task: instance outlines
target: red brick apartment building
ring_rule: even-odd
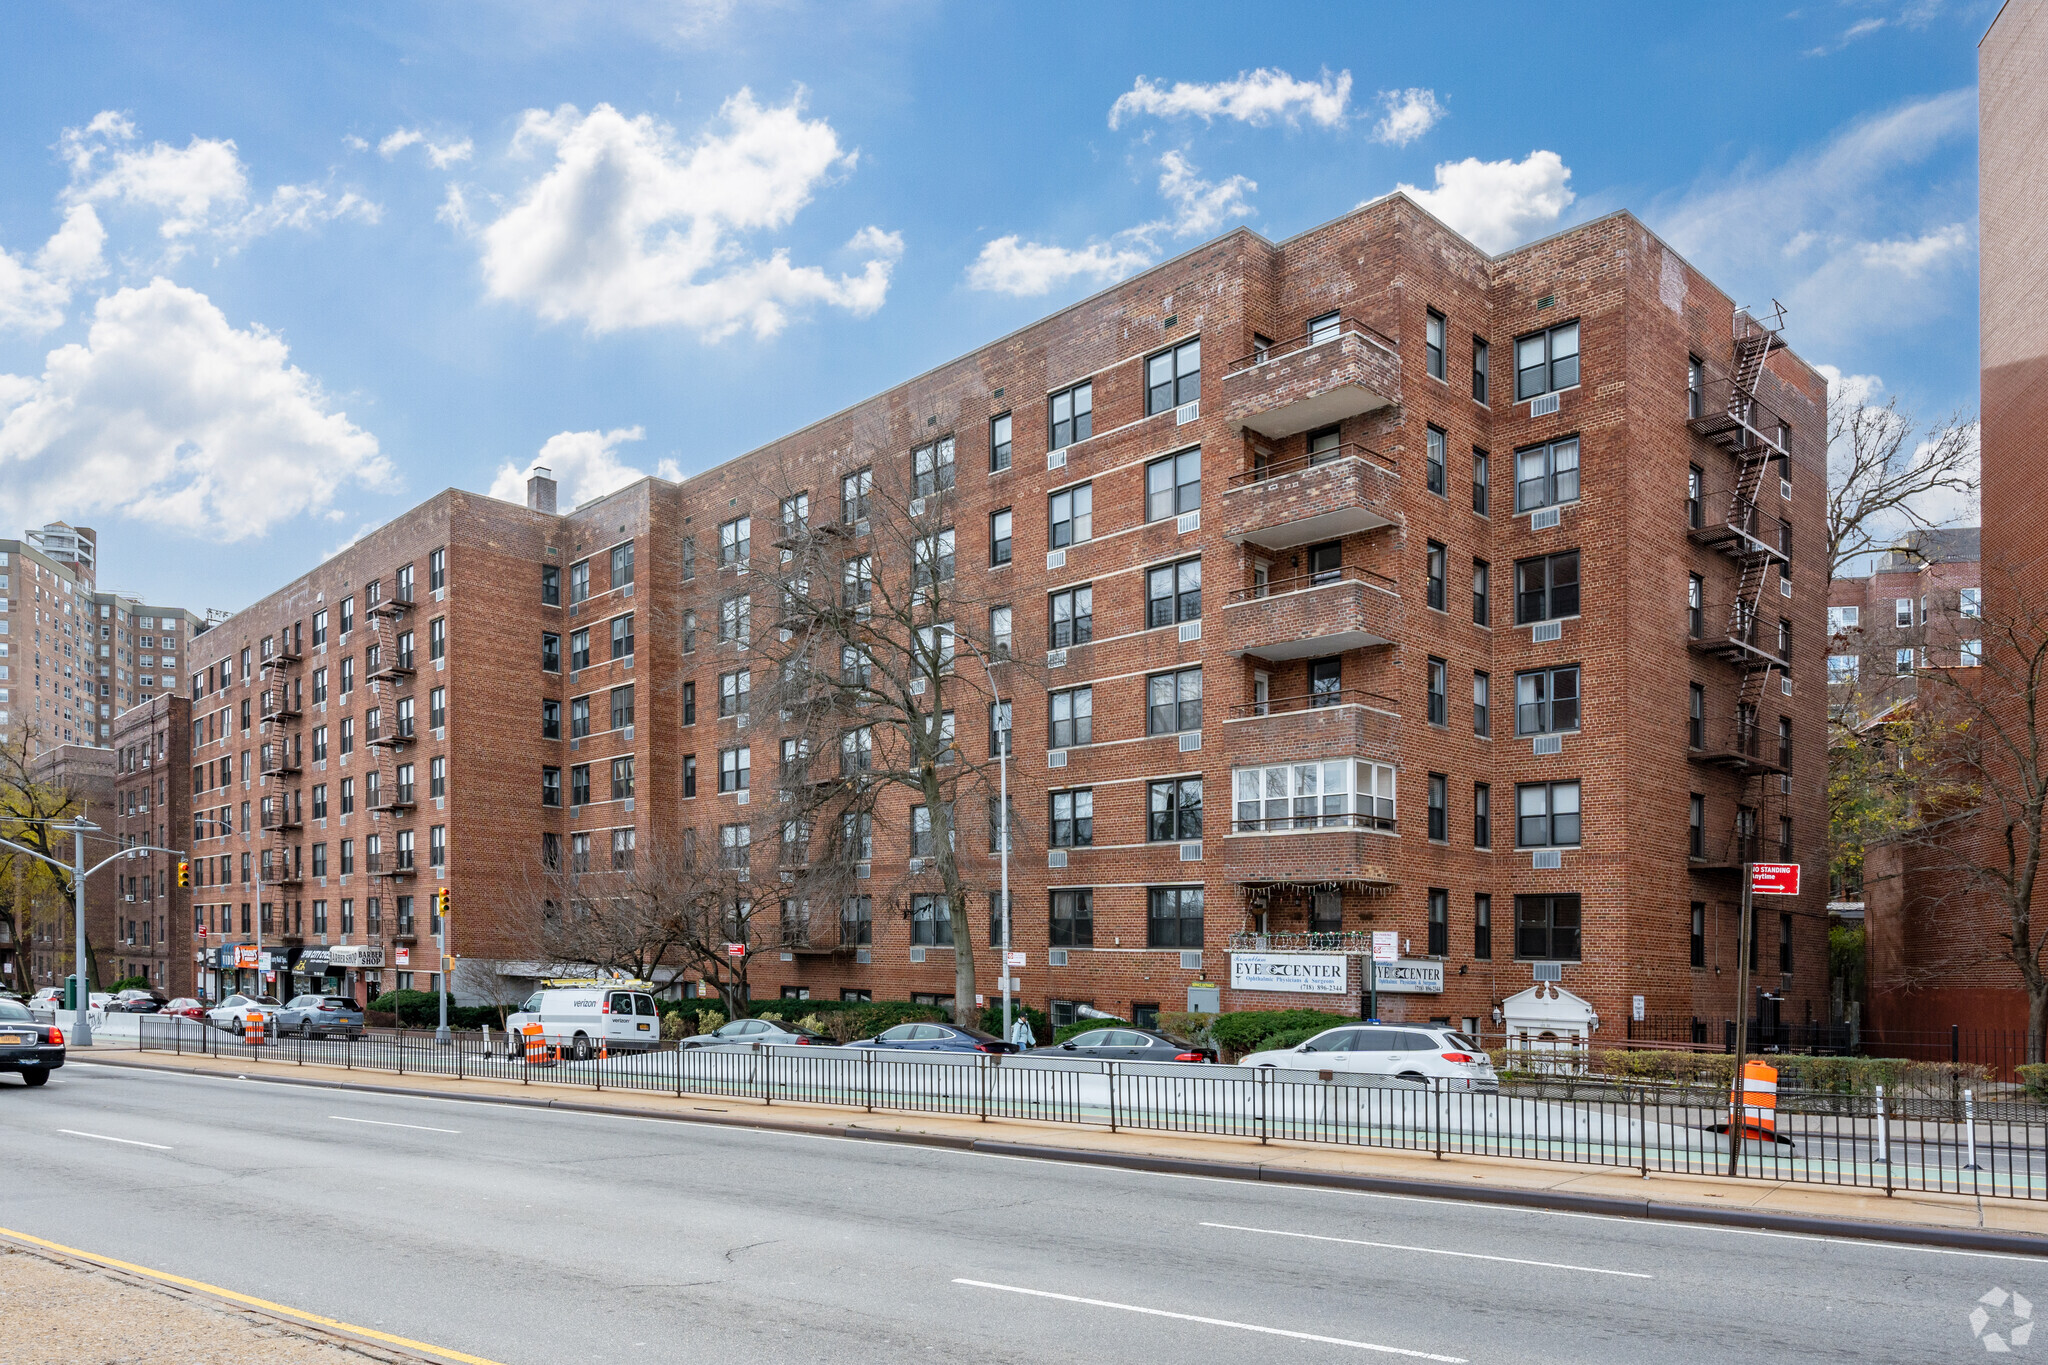
[[[1082,1004],[1126,1017],[1182,1009],[1211,982],[1224,1009],[1353,1002],[1367,933],[1397,931],[1405,964],[1383,976],[1382,1016],[1482,1023],[1548,966],[1617,1033],[1628,1016],[1723,1018],[1733,1009],[1738,861],[1746,854],[1803,862],[1807,894],[1763,907],[1753,955],[1789,1021],[1825,1008],[1823,601],[1794,548],[1823,545],[1825,385],[1771,334],[1625,212],[1492,258],[1398,195],[1278,244],[1241,229],[681,485],[650,479],[566,513],[539,476],[524,508],[450,490],[210,631],[192,665],[189,776],[198,878],[191,900],[208,945],[262,940],[356,990],[431,982],[430,890],[453,887],[460,952],[522,958],[524,887],[545,846],[594,857],[755,819],[716,773],[773,765],[776,718],[714,703],[761,663],[715,629],[776,537],[790,478],[808,493],[801,516],[859,550],[862,490],[909,486],[913,461],[949,501],[958,575],[986,575],[1016,660],[994,666],[1018,736],[1010,783],[1022,828],[1011,871],[1022,999],[1063,1016]],[[956,950],[901,897],[909,812],[889,807],[876,818],[873,903],[824,936],[756,943],[755,994],[951,998]],[[1254,952],[1351,954],[1346,999],[1256,989]],[[997,888],[997,859],[961,839],[977,898]],[[961,713],[957,743],[984,754],[989,717]],[[996,951],[977,941],[979,988],[995,990]]]
[[[1828,688],[1837,715],[1876,716],[1916,693],[1915,673],[1919,668],[1961,666],[1981,657],[1983,604],[1978,527],[1911,531],[1899,546],[1881,556],[1866,577],[1838,577],[1830,584],[1828,610]]]

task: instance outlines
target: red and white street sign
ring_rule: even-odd
[[[1751,889],[1754,895],[1798,895],[1800,887],[1800,864],[1756,863],[1751,865]]]
[[[735,958],[744,957],[747,952],[747,946],[743,943],[733,942],[726,945],[728,955]]]

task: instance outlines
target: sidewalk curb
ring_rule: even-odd
[[[962,1151],[980,1154],[1167,1174],[1303,1186],[1742,1229],[2020,1255],[2048,1257],[2048,1237],[2022,1233],[1831,1218],[1731,1207],[1715,1207],[1525,1188],[1479,1187],[1394,1176],[1359,1175],[1239,1162],[1200,1160],[863,1127],[672,1112],[561,1099],[450,1093],[437,1090],[289,1076],[274,1076],[126,1060],[107,1063],[118,1067],[313,1088],[646,1119]]]

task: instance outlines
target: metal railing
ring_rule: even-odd
[[[1341,688],[1238,704],[1231,708],[1232,718],[1268,716],[1296,711],[1326,709],[1342,705],[1356,705],[1380,712],[1392,719],[1399,719],[1398,702],[1392,697],[1358,688]]]
[[[891,1052],[839,1047],[681,1049],[667,1042],[646,1051],[577,1059],[552,1051],[537,1065],[505,1033],[456,1033],[449,1046],[437,1046],[432,1031],[376,1031],[354,1039],[279,1039],[252,1046],[237,1035],[167,1016],[137,1016],[140,1051],[215,1056],[250,1065],[309,1066],[656,1094],[710,1096],[858,1109],[1051,1122],[1120,1130],[1169,1132],[1553,1162],[1636,1171],[1719,1177],[1728,1173],[1727,1097],[1716,1087],[1631,1083],[1571,1075],[1567,1059],[1545,1050],[1558,1069],[1492,1092],[1347,1072]],[[1781,1089],[1772,1136],[1741,1141],[1735,1174],[1776,1181],[1900,1192],[1932,1191],[2048,1201],[2048,1107],[2008,1100],[1892,1095],[1807,1097]],[[106,1036],[95,1047],[124,1046]]]
[[[1229,600],[1233,603],[1276,598],[1350,581],[1359,581],[1369,587],[1395,597],[1399,596],[1397,580],[1360,566],[1348,565],[1336,568],[1269,579],[1263,583],[1240,588],[1233,591]]]
[[[1399,477],[1397,460],[1361,444],[1346,441],[1333,448],[1304,453],[1255,465],[1253,469],[1232,475],[1226,486],[1233,489],[1267,481],[1305,469],[1333,464],[1347,458],[1357,458],[1393,477]]]
[[[1226,373],[1232,375],[1286,358],[1299,352],[1340,338],[1347,333],[1356,334],[1392,354],[1398,355],[1398,344],[1376,328],[1354,317],[1345,316],[1291,338],[1269,343],[1229,363]]]

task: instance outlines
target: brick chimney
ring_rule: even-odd
[[[527,482],[527,504],[530,509],[549,514],[555,514],[557,510],[557,485],[548,467],[535,466]]]

